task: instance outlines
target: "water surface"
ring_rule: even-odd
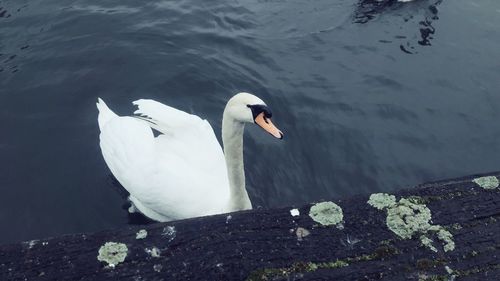
[[[219,1],[55,0],[2,0],[0,4],[0,198],[0,243],[118,227],[133,223],[123,207],[126,196],[111,176],[102,158],[98,144],[96,98],[101,97],[119,114],[130,114],[134,109],[130,102],[140,98],[152,98],[208,119],[219,136],[223,108],[227,99],[240,90],[257,94],[272,108],[275,122],[287,135],[282,143],[255,128],[248,128],[245,137],[245,158],[248,189],[254,206],[275,207],[383,191],[389,192],[428,181],[500,169],[500,94],[500,3],[496,0],[422,0],[409,3],[346,0],[290,1]]]

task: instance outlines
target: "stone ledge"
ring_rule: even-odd
[[[172,222],[138,226],[89,234],[76,234],[53,238],[0,246],[0,280],[241,280],[500,280],[500,190],[497,186],[500,172],[429,183],[394,193],[394,197],[382,194],[373,197],[369,205],[370,195],[356,196],[316,207],[310,217],[311,204],[295,208],[262,209]]]

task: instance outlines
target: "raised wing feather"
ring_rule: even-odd
[[[182,133],[186,129],[197,129],[203,120],[199,117],[174,108],[153,100],[147,99],[143,99],[132,102],[139,108],[133,113],[145,117],[153,123],[154,128],[165,134],[177,134]]]

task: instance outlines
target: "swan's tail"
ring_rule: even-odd
[[[116,117],[118,117],[106,104],[101,98],[98,98],[98,103],[97,101],[96,105],[99,111],[98,120],[99,127],[101,131],[105,124],[112,119]]]

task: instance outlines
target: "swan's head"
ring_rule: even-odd
[[[256,96],[248,93],[238,93],[229,100],[225,109],[225,113],[230,115],[235,120],[244,123],[255,123],[267,132],[279,139],[283,139],[283,133],[271,122],[272,112],[262,100]]]

